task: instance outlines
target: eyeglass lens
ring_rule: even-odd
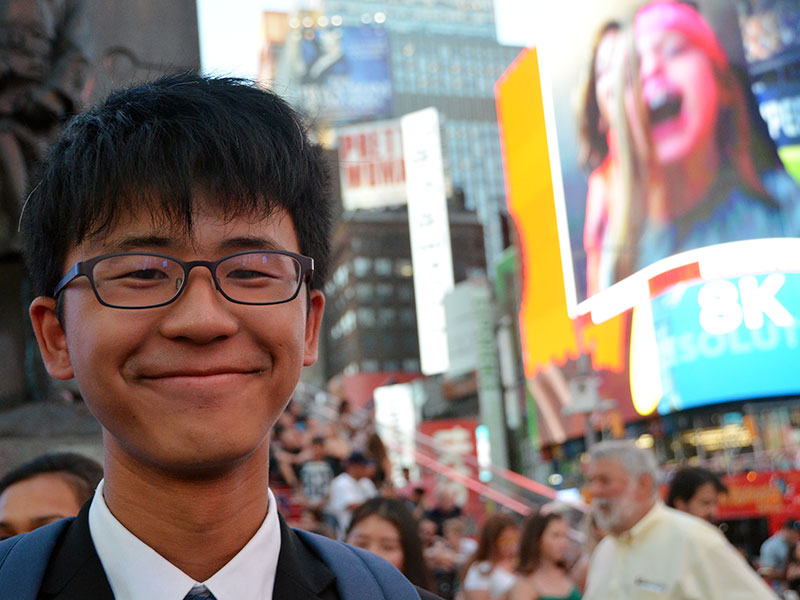
[[[169,302],[179,294],[183,286],[185,274],[183,266],[179,262],[165,257],[133,254],[104,258],[95,265],[92,274],[98,295],[105,302],[114,306],[131,307],[149,306]],[[233,300],[246,303],[264,304],[286,301],[295,295],[299,286],[301,267],[297,260],[288,255],[255,252],[231,256],[219,263],[216,270],[217,280],[223,293]]]

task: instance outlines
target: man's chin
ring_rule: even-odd
[[[593,511],[594,518],[596,523],[599,528],[605,531],[613,531],[617,523],[618,519],[610,512],[595,508]]]

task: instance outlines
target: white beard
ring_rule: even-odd
[[[593,499],[591,504],[593,513],[597,524],[600,528],[608,532],[619,533],[628,529],[627,525],[627,521],[632,515],[637,513],[639,507],[637,503],[633,498],[633,485],[624,494],[617,498],[613,499]]]

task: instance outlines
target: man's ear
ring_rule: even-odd
[[[318,350],[320,330],[325,303],[325,298],[321,290],[310,290],[309,295],[309,302],[305,334],[305,348],[303,366],[309,366],[315,363],[318,356]]]
[[[30,304],[29,313],[35,334],[45,366],[49,374],[57,379],[66,380],[75,377],[68,351],[64,332],[57,316],[56,305],[56,300],[48,297],[38,297]]]
[[[641,495],[648,498],[658,493],[658,487],[652,475],[648,473],[645,473],[640,476],[638,480],[638,485]]]

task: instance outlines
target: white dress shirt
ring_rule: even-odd
[[[630,530],[619,536],[607,535],[592,554],[584,600],[775,600],[774,594],[718,529],[706,521],[656,502],[653,508]]]
[[[272,598],[276,570],[280,548],[280,530],[275,498],[268,489],[269,506],[267,514],[261,526],[244,547],[225,565],[206,581],[198,582],[177,568],[125,528],[108,509],[103,496],[103,481],[96,490],[89,512],[90,534],[116,600],[182,600],[195,585],[204,584],[217,600],[268,600]]]
[[[343,539],[350,523],[352,512],[348,507],[354,504],[361,504],[377,493],[376,489],[374,494],[363,484],[348,473],[344,471],[332,480],[329,490],[329,499],[327,507],[328,512],[334,515],[337,521],[337,531],[339,539]]]

